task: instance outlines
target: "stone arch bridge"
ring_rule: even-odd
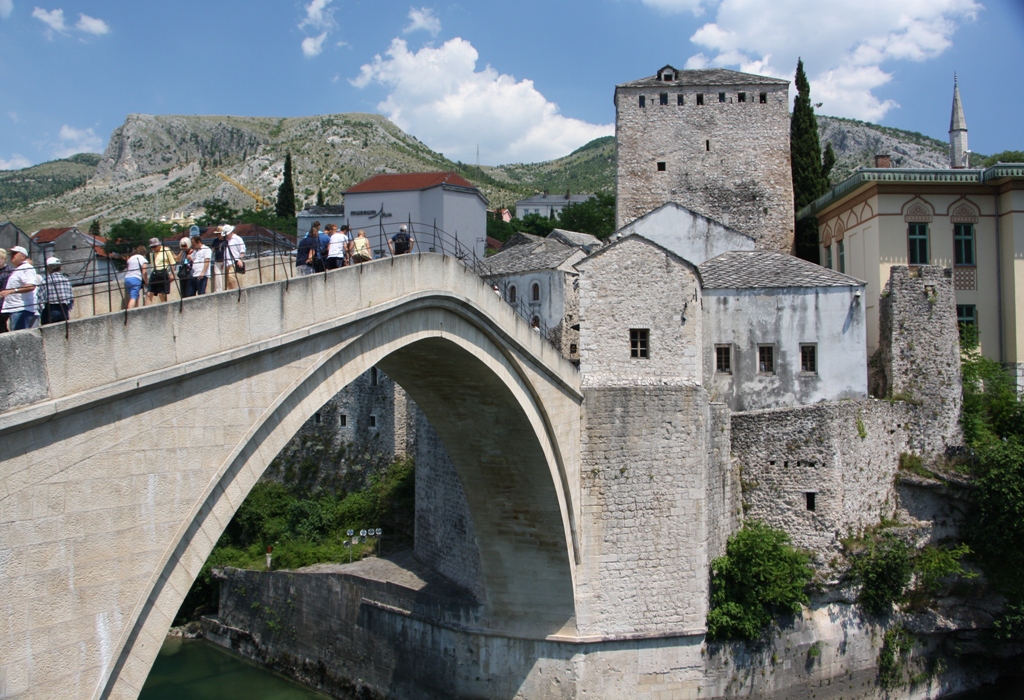
[[[0,697],[63,698],[134,698],[139,692],[181,601],[228,522],[271,460],[315,410],[360,374],[375,364],[399,382],[423,410],[446,445],[463,485],[479,539],[484,615],[489,628],[544,640],[577,635],[576,576],[579,563],[581,384],[578,372],[457,259],[428,254],[403,256],[330,273],[82,320],[63,326],[0,336]]]

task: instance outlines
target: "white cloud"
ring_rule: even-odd
[[[89,34],[98,35],[104,35],[110,32],[110,27],[103,19],[94,18],[84,14],[79,14],[79,19],[76,25],[76,29]]]
[[[17,112],[12,110],[7,112],[7,116],[13,123],[17,124],[19,120],[19,116]]]
[[[305,37],[301,43],[301,47],[304,55],[308,57],[314,57],[320,54],[323,49],[323,44],[327,36],[327,32],[324,32],[319,35],[314,37]]]
[[[479,145],[482,159],[486,163],[533,162],[562,156],[595,138],[614,133],[613,125],[595,125],[561,115],[557,105],[546,100],[529,79],[518,81],[512,76],[501,74],[489,66],[477,71],[478,51],[467,41],[460,38],[451,39],[438,48],[426,47],[412,53],[403,39],[395,38],[384,57],[377,55],[371,63],[362,66],[359,76],[350,82],[360,89],[377,83],[391,92],[377,107],[400,127],[450,158],[473,163]]]
[[[60,144],[56,146],[53,152],[54,157],[63,158],[83,152],[101,152],[103,148],[103,140],[97,136],[92,128],[78,129],[65,124],[61,128],[59,134]]]
[[[0,18],[6,19],[12,14],[13,10],[13,0],[0,0]]]
[[[935,58],[949,48],[958,25],[973,20],[982,7],[976,0],[831,0],[825,3],[815,0],[702,0],[642,0],[645,4],[663,10],[700,10],[703,5],[715,13],[714,21],[704,24],[690,38],[701,50],[686,61],[686,68],[725,67],[792,79],[798,56],[802,57],[811,82],[813,100],[824,102],[821,113],[877,121],[898,104],[892,100],[882,100],[873,93],[892,79],[892,62],[906,60],[919,62]]]
[[[52,36],[52,32],[64,33],[66,29],[63,10],[59,9],[48,11],[35,6],[31,15],[45,24],[49,27],[48,34]]]
[[[705,0],[642,0],[645,5],[655,8],[669,14],[674,14],[686,12],[690,12],[698,16],[704,13]]]
[[[12,154],[11,160],[0,158],[0,170],[15,170],[24,168],[29,166],[32,164],[30,160],[19,154]]]
[[[441,30],[441,23],[438,17],[434,13],[434,9],[425,7],[417,9],[411,7],[408,16],[410,23],[403,29],[403,33],[407,34],[422,30],[429,32],[432,36],[436,36]]]

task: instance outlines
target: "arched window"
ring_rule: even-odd
[[[531,295],[532,301],[536,302],[540,302],[540,288],[539,283],[534,282],[532,286],[531,291]]]
[[[508,292],[508,300],[510,304],[515,304],[517,299],[517,289],[515,285],[510,285]]]

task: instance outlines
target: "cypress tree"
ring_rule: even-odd
[[[835,162],[835,155],[830,146],[826,159],[830,161],[823,165],[818,129],[810,94],[809,82],[804,71],[802,59],[798,59],[795,82],[798,91],[791,119],[791,161],[795,211],[802,209],[827,191],[829,186],[828,174]],[[795,255],[815,263],[819,263],[817,220],[813,218],[796,221],[795,232]]]
[[[92,236],[101,236],[101,231],[100,222],[98,218],[92,221],[89,228],[88,233]]]
[[[316,200],[316,206],[325,206],[325,201],[324,194],[322,189],[318,189]]]
[[[292,162],[290,152],[287,152],[284,167],[284,177],[278,191],[275,210],[276,216],[280,218],[291,218],[296,216],[294,186],[292,176]]]

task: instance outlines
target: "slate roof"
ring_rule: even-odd
[[[768,251],[735,251],[721,254],[699,266],[704,289],[739,289],[805,287],[844,287],[865,285],[863,281],[792,256]]]
[[[455,172],[442,172],[411,173],[397,174],[379,174],[357,184],[346,190],[345,194],[358,193],[368,193],[423,190],[444,185],[465,188],[476,189],[473,184]]]
[[[574,255],[584,253],[580,247],[566,244],[556,239],[544,238],[523,233],[518,233],[504,243],[500,251],[482,261],[478,269],[480,276],[490,276],[516,274],[531,271],[556,269]]]
[[[578,246],[585,248],[588,253],[602,246],[602,241],[595,236],[585,233],[554,228],[547,238],[561,241],[567,244]]]
[[[677,80],[673,81],[664,81],[659,79],[657,74],[637,80],[617,85],[618,88],[677,86],[685,86],[708,87],[758,85],[769,86],[777,86],[788,85],[789,81],[759,75],[751,74],[725,69],[717,68],[713,69],[685,70],[675,70]]]

